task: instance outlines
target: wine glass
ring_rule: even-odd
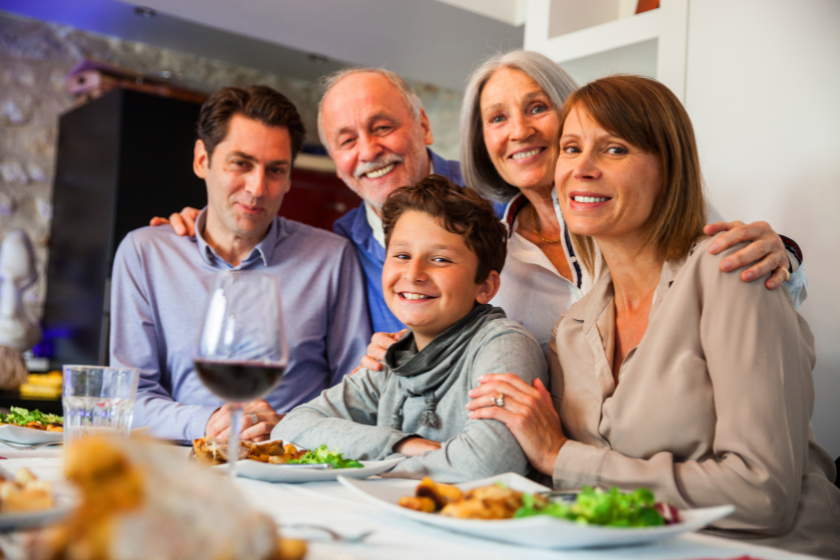
[[[228,402],[232,416],[227,451],[230,475],[235,475],[235,465],[239,455],[239,433],[241,429],[244,403],[265,396],[279,384],[288,363],[289,354],[281,304],[280,283],[276,277],[248,271],[224,271],[216,276],[208,298],[194,362],[198,376],[210,391]]]

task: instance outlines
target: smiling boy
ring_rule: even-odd
[[[507,319],[503,311],[488,304],[500,287],[500,275],[505,259],[505,229],[495,216],[491,204],[469,189],[460,189],[440,175],[431,175],[411,187],[402,187],[392,194],[382,208],[387,253],[382,276],[383,296],[389,308],[410,330],[387,350],[383,371],[364,369],[291,412],[272,432],[272,439],[281,438],[310,449],[324,444],[356,459],[382,459],[397,452],[408,457],[387,475],[412,478],[430,476],[441,482],[459,482],[507,472],[527,473],[528,463],[514,437],[504,425],[496,421],[470,420],[466,407],[469,392],[484,374],[514,371],[527,383],[546,378],[546,365],[539,344],[520,324]]]

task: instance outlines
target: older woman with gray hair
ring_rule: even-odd
[[[471,75],[465,91],[461,114],[461,163],[465,184],[488,198],[508,204],[503,219],[509,231],[508,252],[500,290],[493,302],[535,335],[547,355],[551,330],[560,315],[587,292],[593,283],[593,276],[582,267],[562,216],[554,188],[554,171],[560,152],[558,114],[565,100],[577,87],[573,79],[550,59],[538,53],[519,50],[491,57]],[[789,266],[798,268],[800,261],[787,257],[786,248],[796,257],[799,253],[795,243],[781,238],[764,222],[750,224],[717,222],[706,227],[705,234],[712,235],[728,229],[709,249],[714,255],[741,241],[754,241],[722,262],[721,271],[731,271],[752,263],[751,267],[741,273],[741,279],[748,281],[770,275],[765,284],[770,290],[786,282],[795,299],[804,298],[807,280],[801,267],[791,276]],[[710,208],[708,214],[718,219],[717,213]]]

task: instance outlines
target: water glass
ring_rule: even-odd
[[[109,434],[127,437],[130,431],[139,378],[139,369],[96,366],[67,365],[63,369],[64,443],[67,447],[74,441],[90,435],[101,434]]]

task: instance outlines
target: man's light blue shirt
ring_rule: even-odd
[[[208,245],[199,232],[203,231],[207,209],[198,216],[195,238],[179,237],[169,228],[146,227],[131,232],[121,243],[114,261],[111,303],[111,365],[139,368],[141,375],[133,426],[150,426],[155,436],[183,441],[203,436],[208,417],[224,402],[206,389],[194,371],[192,363],[206,299],[215,275],[224,270],[251,270],[280,277],[290,361],[280,386],[264,398],[279,413],[309,401],[353,370],[363,356],[371,334],[361,267],[351,243],[329,232],[275,216],[265,237],[237,267],[229,264]]]

